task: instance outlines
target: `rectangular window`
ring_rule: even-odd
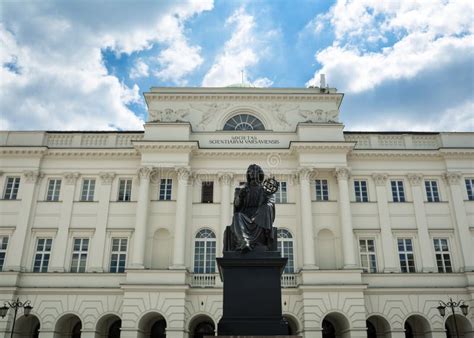
[[[362,180],[355,180],[354,183],[355,198],[356,202],[368,202],[367,182],[368,181]]]
[[[439,196],[439,192],[438,188],[437,181],[432,180],[428,180],[426,181],[425,182],[425,188],[428,202],[439,202],[440,200]]]
[[[453,272],[451,260],[451,256],[448,243],[448,239],[444,238],[434,238],[434,246],[437,264],[438,272],[444,273],[448,273]]]
[[[359,239],[359,244],[360,256],[361,266],[365,273],[366,272],[373,273],[377,272],[376,256],[375,247],[375,239]]]
[[[7,177],[7,179],[3,198],[6,200],[16,200],[17,198],[20,182],[20,177]]]
[[[159,200],[171,200],[172,184],[172,179],[162,179],[161,178],[160,183]]]
[[[126,262],[127,254],[127,246],[128,238],[112,238],[111,260],[110,263],[110,272],[117,273],[121,273],[125,271]]]
[[[201,203],[213,203],[213,199],[214,183],[213,181],[204,181],[203,183],[202,181],[201,199]],[[170,195],[171,197],[171,193],[170,191]]]
[[[315,180],[316,202],[317,201],[328,201],[328,184],[327,180],[323,179],[324,180]]]
[[[46,200],[49,201],[58,201],[59,199],[60,190],[61,186],[61,179],[50,179],[48,184],[48,188]]]
[[[397,242],[398,242],[398,248],[401,271],[402,272],[415,272],[414,252],[413,250],[412,239],[408,238],[399,238]]]
[[[84,179],[83,182],[82,188],[81,201],[93,201],[94,199],[95,186],[96,180],[94,179]]]
[[[47,272],[48,268],[51,251],[52,243],[52,238],[38,238],[37,241],[36,250],[34,259],[34,263],[33,272]]]
[[[5,259],[8,243],[9,237],[5,236],[1,236],[3,237],[0,237],[0,271],[4,271],[3,270]]]
[[[287,182],[280,182],[278,191],[275,194],[275,202],[278,203],[287,203]]]
[[[71,265],[71,272],[80,273],[85,272],[86,267],[88,250],[89,244],[89,238],[74,238],[73,243],[73,249]]]
[[[474,199],[474,179],[465,179],[466,188],[467,192],[468,200],[473,201]]]
[[[403,181],[399,180],[393,180],[395,181],[391,181],[391,186],[393,202],[405,202],[405,195],[404,190]]]
[[[118,201],[125,202],[129,201],[131,200],[131,196],[132,180],[130,179],[120,179],[119,182],[119,188]]]

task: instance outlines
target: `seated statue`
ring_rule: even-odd
[[[275,231],[273,224],[275,217],[274,193],[278,190],[278,183],[274,178],[270,179],[264,180],[264,173],[261,167],[255,164],[253,164],[248,167],[246,175],[247,181],[245,184],[235,189],[234,200],[234,211],[232,223],[226,230],[225,239],[224,251],[240,251],[244,253],[253,250],[256,246],[266,247],[266,250],[276,250],[276,244]]]

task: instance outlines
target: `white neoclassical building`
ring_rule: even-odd
[[[465,317],[457,307],[455,318],[448,308],[443,318],[436,309],[440,301],[463,300],[472,308],[474,300],[474,133],[346,132],[338,116],[343,95],[330,88],[261,89],[244,87],[221,88],[153,88],[145,94],[149,115],[143,131],[128,132],[3,131],[0,139],[0,301],[30,300],[33,308],[30,316],[18,313],[13,336],[49,338],[72,337],[173,338],[198,337],[213,332],[222,314],[222,284],[216,270],[215,257],[221,255],[223,229],[232,221],[233,189],[243,181],[247,165],[257,163],[282,183],[277,198],[275,226],[279,228],[279,249],[289,260],[282,278],[282,307],[293,333],[307,338],[352,337],[425,337],[440,338],[455,334],[454,319],[461,337],[473,337],[474,310]],[[13,315],[12,309],[0,322],[0,337],[10,337]]]

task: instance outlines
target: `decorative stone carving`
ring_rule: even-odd
[[[233,174],[231,173],[219,173],[218,176],[218,178],[221,184],[228,185],[230,185],[232,182],[233,178]]]
[[[167,108],[158,111],[152,110],[149,111],[149,116],[148,121],[151,122],[184,122],[185,117],[189,114],[189,109],[179,109],[177,110],[169,108]]]
[[[307,167],[303,167],[298,169],[297,174],[300,183],[303,181],[310,181],[313,176],[317,176],[316,175],[313,168]]]
[[[417,186],[421,185],[421,184],[423,180],[423,175],[415,173],[412,173],[407,175],[409,181],[412,186]]]
[[[191,171],[189,167],[178,167],[174,169],[177,171],[178,181],[188,182],[189,178],[191,174]]]
[[[44,175],[42,172],[38,171],[25,171],[23,174],[27,183],[36,183],[40,181],[44,176]]]
[[[75,172],[71,172],[69,173],[65,173],[63,174],[65,181],[65,182],[67,185],[71,185],[75,184],[80,175],[79,173]]]
[[[338,114],[339,114],[337,110],[325,111],[321,109],[311,110],[301,110],[300,108],[299,112],[299,116],[300,115],[306,120],[303,122],[320,123],[338,123]]]
[[[282,103],[269,103],[267,104],[259,104],[258,106],[263,109],[270,112],[272,116],[275,120],[277,122],[282,126],[285,127],[289,127],[291,126],[290,122],[288,122],[286,115],[289,112],[297,110],[299,107],[299,105],[290,105]]]
[[[335,169],[335,175],[338,181],[339,180],[348,180],[350,176],[350,169],[346,167],[339,167]]]
[[[444,175],[444,179],[451,185],[460,184],[461,179],[462,177],[461,173],[457,172],[446,172]]]
[[[115,173],[109,172],[102,172],[98,174],[101,180],[101,183],[105,185],[109,185],[112,183],[115,176]]]
[[[206,127],[210,123],[211,123],[214,118],[216,118],[217,114],[227,109],[231,105],[228,103],[211,103],[207,104],[190,104],[190,107],[199,111],[202,112],[201,118],[197,125],[197,127],[201,129]]]
[[[153,171],[153,169],[152,167],[148,167],[144,166],[145,167],[140,167],[137,172],[138,176],[140,181],[144,179],[149,179]]]
[[[371,175],[374,181],[377,186],[385,186],[388,178],[388,174],[382,173],[375,173]]]

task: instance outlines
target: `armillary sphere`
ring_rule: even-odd
[[[277,192],[279,188],[280,183],[273,177],[267,179],[265,179],[263,183],[263,188],[267,194],[273,194]]]

